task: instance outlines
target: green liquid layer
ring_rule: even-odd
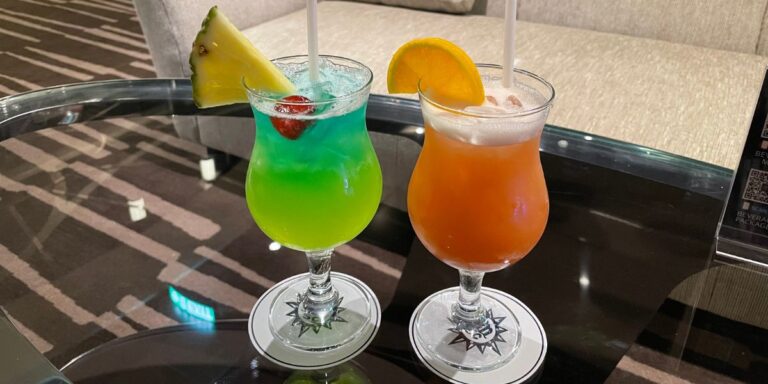
[[[255,142],[246,178],[246,198],[249,209],[256,223],[267,236],[287,247],[304,251],[329,249],[349,241],[359,234],[369,224],[376,211],[382,194],[382,178],[379,164],[366,129],[365,104],[350,113],[315,121],[297,140],[290,140],[282,136],[276,131],[267,115],[253,108],[257,129]]]

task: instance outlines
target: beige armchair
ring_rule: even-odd
[[[729,0],[519,0],[518,65],[543,76],[555,85],[558,96],[549,120],[550,124],[659,149],[734,169],[768,62],[768,39],[763,27],[768,0],[747,0],[735,5]],[[362,61],[374,70],[373,93],[386,93],[385,78],[388,59],[397,47],[413,37],[440,36],[460,44],[477,62],[500,63],[503,21],[504,0],[367,0],[363,1],[321,1],[319,8],[321,53],[341,55]],[[306,52],[304,0],[134,0],[160,77],[188,76],[187,55],[194,35],[207,9],[216,2],[269,58]],[[217,119],[176,120],[179,135],[237,156],[248,157],[253,128]],[[469,1],[471,13],[455,14],[375,4],[382,1],[419,7],[444,2]]]

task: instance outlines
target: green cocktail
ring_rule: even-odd
[[[366,338],[358,336],[375,332],[379,316],[379,305],[369,288],[354,278],[336,273],[331,284],[330,262],[333,248],[351,240],[365,228],[374,216],[382,194],[382,177],[380,167],[366,128],[365,113],[372,74],[368,68],[358,62],[338,57],[324,56],[320,62],[319,79],[309,80],[307,56],[294,56],[273,61],[296,87],[296,95],[277,95],[247,89],[256,122],[256,137],[246,180],[246,198],[248,207],[256,223],[267,236],[286,247],[306,252],[309,265],[308,277],[291,278],[279,283],[264,295],[271,301],[268,318],[271,334],[288,346],[306,351],[325,352]]]
[[[246,179],[246,196],[249,209],[259,227],[272,239],[291,248],[306,251],[312,251],[329,249],[351,240],[363,230],[372,219],[381,197],[382,181],[380,168],[367,133],[365,122],[365,103],[351,111],[309,121],[311,125],[296,140],[287,139],[276,130],[269,116],[255,107],[253,109],[257,127],[256,139]]]

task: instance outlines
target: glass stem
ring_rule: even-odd
[[[484,321],[485,313],[484,309],[481,303],[481,289],[484,273],[464,270],[459,270],[460,278],[460,287],[458,303],[453,306],[453,315],[455,322],[467,324],[475,323]]]
[[[332,285],[330,276],[331,266],[331,258],[333,249],[327,250],[306,252],[309,269],[309,286],[307,292],[307,299],[316,303],[326,302],[334,297],[334,291]]]
[[[333,287],[330,274],[331,268],[331,258],[333,250],[329,250],[306,252],[309,268],[309,285],[299,308],[299,315],[302,321],[307,324],[320,325],[325,325],[335,317],[342,299],[337,290]]]

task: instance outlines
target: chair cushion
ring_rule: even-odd
[[[348,1],[352,1],[369,3],[373,3],[417,9],[439,11],[454,13],[466,13],[471,10],[476,0],[345,0]]]
[[[520,0],[518,15],[520,20],[650,38],[705,47],[749,53],[755,53],[761,33],[761,27],[768,0],[739,0],[738,5],[732,0],[691,0],[681,1],[659,0]]]
[[[655,40],[519,21],[517,42],[518,66],[540,75],[556,86],[557,100],[547,123],[662,150],[735,169],[768,62],[768,58],[755,55],[723,51]],[[320,53],[351,57],[368,65],[374,72],[373,93],[386,94],[386,67],[392,54],[400,45],[415,37],[440,36],[455,42],[467,50],[476,62],[501,63],[503,19],[485,16],[457,16],[360,3],[331,1],[319,4]],[[249,29],[244,32],[269,58],[306,53],[305,11],[298,11]]]

